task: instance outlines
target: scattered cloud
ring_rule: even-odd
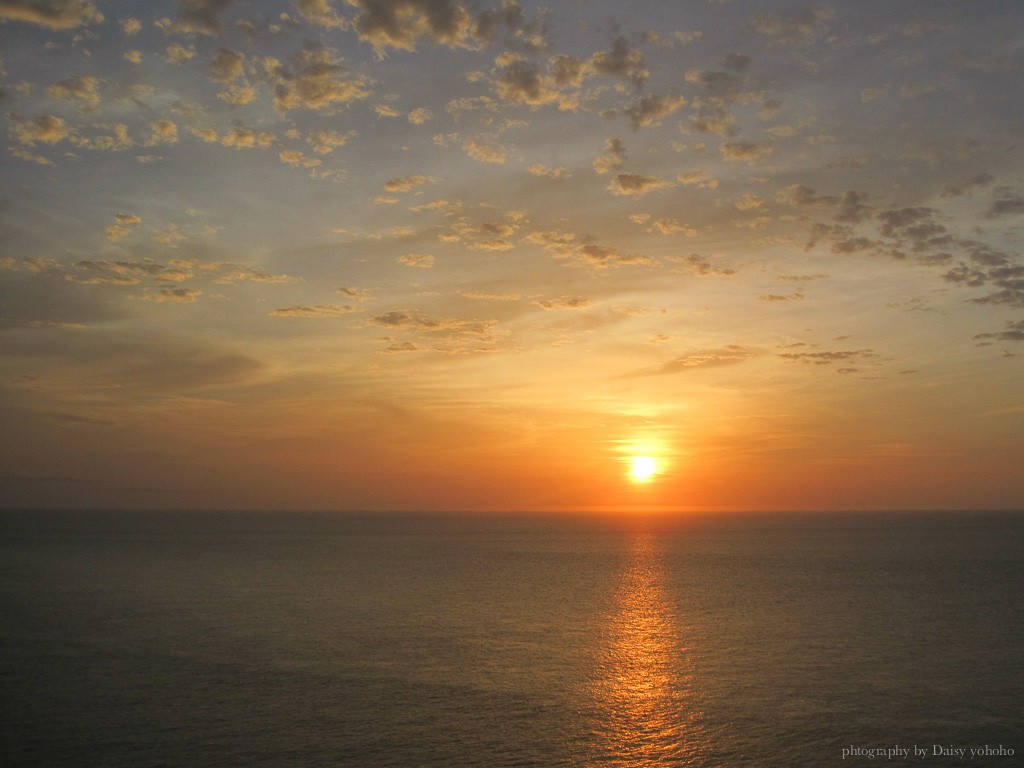
[[[827,351],[815,352],[792,352],[778,353],[779,357],[786,360],[816,365],[829,365],[836,362],[859,361],[868,360],[877,356],[873,350],[867,349]]]
[[[55,84],[48,89],[48,94],[53,101],[59,102],[67,100],[76,100],[81,102],[82,110],[88,112],[95,111],[101,100],[99,91],[100,79],[93,76],[78,76],[63,80]]]
[[[435,257],[427,254],[405,254],[397,258],[398,262],[407,266],[423,269],[428,269],[433,267],[435,263]]]
[[[321,111],[369,97],[370,93],[363,78],[359,76],[349,76],[330,48],[314,43],[307,43],[303,48],[292,56],[290,67],[277,59],[268,58],[263,61],[264,70],[273,83],[273,100],[275,108],[282,113],[297,109]]]
[[[760,350],[740,345],[729,345],[724,347],[691,351],[672,359],[657,367],[643,369],[626,374],[623,378],[632,378],[650,376],[678,374],[703,369],[724,367],[739,364],[763,354]]]
[[[623,173],[617,175],[609,185],[607,189],[617,195],[644,195],[654,190],[667,188],[672,186],[671,182],[655,177],[631,173]]]
[[[388,192],[409,192],[432,181],[432,178],[422,175],[409,175],[407,176],[393,178],[385,182],[384,189]]]
[[[328,318],[333,318],[350,314],[357,311],[355,307],[348,305],[301,305],[272,310],[269,314],[274,317]]]
[[[567,169],[563,167],[551,167],[540,163],[536,163],[527,168],[528,173],[535,176],[558,179],[568,178],[570,175]]]
[[[496,164],[504,164],[507,160],[507,150],[501,146],[491,137],[476,136],[466,140],[463,146],[464,151],[472,158],[482,162]]]
[[[590,301],[582,298],[566,296],[554,299],[540,299],[532,302],[537,306],[545,310],[574,309],[581,309],[591,305]]]
[[[798,13],[765,13],[754,16],[749,23],[753,30],[775,42],[785,45],[807,44],[815,41],[824,34],[828,20],[834,15],[831,9],[824,7],[810,8]]]
[[[755,163],[763,158],[772,155],[775,149],[771,144],[765,143],[737,142],[726,142],[721,145],[720,150],[723,159],[730,162],[740,162]]]
[[[362,40],[370,43],[380,56],[389,48],[393,48],[411,51],[415,50],[417,39],[425,36],[440,44],[452,47],[466,47],[470,45],[471,18],[469,12],[455,0],[347,0],[360,11],[353,20],[353,25]]]

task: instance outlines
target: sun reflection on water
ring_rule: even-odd
[[[638,535],[634,540],[618,594],[616,612],[609,619],[607,630],[609,643],[601,662],[600,674],[594,689],[595,705],[599,714],[598,734],[601,754],[591,765],[631,767],[698,764],[704,752],[700,715],[693,700],[695,682],[689,662],[688,649],[673,608],[666,596],[663,567],[658,542],[654,536]]]

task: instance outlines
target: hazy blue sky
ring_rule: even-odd
[[[0,505],[533,509],[651,506],[682,509],[1024,506],[1024,261],[1020,255],[1024,217],[1024,13],[1020,2],[479,2],[448,0],[165,1],[0,0],[0,103],[6,146],[0,160]],[[643,483],[628,478],[634,456],[649,456],[657,470]]]

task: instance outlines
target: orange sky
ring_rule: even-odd
[[[1017,2],[973,4],[636,3],[464,4],[456,0],[153,2],[130,8],[92,0],[0,1],[0,99],[5,141],[0,209],[0,505],[309,509],[799,509],[1021,507],[1024,503],[1024,314],[1021,14]],[[629,479],[633,456],[651,456],[658,469],[645,483]]]

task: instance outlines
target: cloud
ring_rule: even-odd
[[[568,178],[570,175],[566,168],[562,167],[552,167],[539,163],[528,166],[527,170],[531,175],[536,176],[557,179]]]
[[[370,292],[364,289],[348,287],[341,287],[336,290],[338,294],[357,301],[366,301],[373,297]]]
[[[885,237],[904,238],[920,242],[946,234],[946,228],[933,220],[936,210],[929,207],[905,207],[907,208],[885,210],[878,214],[878,218],[881,223],[881,232]]]
[[[985,340],[990,339],[1004,341],[1024,341],[1024,320],[1013,322],[1007,323],[1006,329],[1002,331],[978,334],[973,338]]]
[[[778,353],[780,358],[787,360],[816,365],[829,365],[835,362],[865,360],[876,356],[875,351],[868,349],[861,349],[857,350],[849,350],[814,352],[786,353]]]
[[[211,75],[216,82],[231,83],[243,76],[246,71],[246,58],[244,53],[227,48],[221,48],[214,56],[211,62]]]
[[[329,318],[339,317],[359,311],[355,307],[348,305],[302,305],[272,310],[269,315],[275,317]]]
[[[763,143],[738,142],[726,142],[719,147],[723,159],[732,162],[742,162],[755,163],[762,158],[770,155],[775,151],[771,144]]]
[[[605,140],[605,154],[595,159],[593,163],[594,170],[599,174],[605,174],[621,166],[626,158],[626,150],[624,140],[620,137],[612,137]]]
[[[389,192],[409,192],[432,181],[430,177],[419,175],[409,175],[407,176],[393,178],[384,183],[384,189]]]
[[[179,13],[179,19],[176,29],[180,31],[212,35],[217,33],[220,27],[219,20],[220,15],[236,1],[234,0],[181,0],[181,9]]]
[[[660,119],[673,113],[686,104],[686,99],[681,96],[676,97],[653,95],[645,95],[636,100],[624,109],[624,113],[629,117],[634,129],[658,123]]]
[[[692,351],[672,359],[657,367],[643,369],[626,374],[621,378],[632,378],[648,376],[677,374],[702,369],[730,366],[744,362],[761,354],[759,350],[738,345],[728,345],[724,347]]]
[[[429,37],[438,43],[454,47],[467,47],[471,24],[470,14],[456,0],[347,0],[360,11],[353,20],[353,25],[362,40],[369,42],[380,56],[389,47],[410,51],[415,49],[416,41],[422,36]]]
[[[178,129],[176,124],[169,120],[159,120],[151,123],[151,137],[146,141],[145,146],[150,147],[162,144],[176,144],[178,141]]]
[[[638,48],[631,47],[627,39],[620,36],[614,42],[610,51],[594,53],[586,63],[586,68],[589,73],[613,76],[631,80],[639,89],[649,76],[649,72],[645,69],[645,58],[643,52]]]
[[[734,270],[730,268],[718,268],[706,257],[694,253],[687,256],[671,256],[667,257],[669,261],[683,265],[688,267],[698,274],[703,275],[711,274],[726,275],[736,274]]]
[[[630,173],[623,173],[617,175],[609,185],[607,189],[617,195],[644,195],[652,191],[672,186],[671,182],[655,177]]]
[[[279,153],[280,160],[287,165],[295,167],[316,168],[322,164],[322,160],[318,158],[307,157],[302,151],[296,150],[281,150]]]
[[[687,186],[695,186],[702,189],[716,189],[718,186],[718,180],[711,177],[705,169],[700,169],[684,173],[677,176],[677,181]]]
[[[1007,189],[1000,189],[999,196],[995,198],[988,209],[985,213],[986,218],[994,218],[1006,215],[1017,215],[1024,214],[1024,197]]]
[[[991,185],[994,180],[993,176],[987,173],[982,173],[971,176],[962,178],[945,186],[942,191],[943,196],[955,197],[968,194],[975,189]]]
[[[534,108],[549,104],[557,104],[561,110],[572,111],[578,106],[578,98],[573,94],[564,92],[563,88],[565,84],[557,74],[546,74],[541,72],[537,64],[525,61],[513,53],[499,59],[504,69],[494,80],[494,87],[499,97],[507,103],[527,105]]]
[[[127,17],[120,20],[120,26],[125,37],[131,37],[141,31],[142,25],[140,21],[131,17]]]
[[[48,94],[52,100],[59,102],[68,99],[73,99],[82,102],[82,111],[93,111],[99,106],[101,98],[99,91],[100,79],[92,76],[78,76],[61,81],[48,88]]]
[[[422,125],[432,119],[433,115],[430,109],[422,107],[410,111],[407,117],[408,122],[414,125]]]
[[[180,64],[195,57],[196,51],[194,46],[185,47],[176,43],[174,43],[166,47],[166,58],[169,63],[176,65]]]
[[[21,143],[27,146],[33,146],[37,143],[55,144],[71,137],[71,131],[66,121],[59,117],[52,115],[44,115],[32,120],[13,115],[11,130],[14,137]]]
[[[435,263],[435,257],[427,254],[405,254],[397,258],[398,262],[411,267],[424,269],[428,269],[433,267]]]
[[[540,64],[514,52],[507,52],[500,55],[495,62],[500,73],[494,76],[493,85],[500,98],[507,103],[527,105],[534,108],[554,103],[562,111],[575,111],[579,105],[579,89],[588,78],[599,76],[609,76],[632,81],[637,88],[641,88],[650,74],[645,68],[644,53],[638,48],[633,48],[623,36],[613,42],[611,50],[597,52],[584,61],[565,54],[548,57],[546,70],[542,70]],[[661,117],[677,110],[686,101],[680,97],[664,97],[650,96],[639,100],[625,110],[637,126],[650,124]]]
[[[0,19],[28,22],[56,30],[64,30],[101,22],[105,19],[91,0],[0,0]]]
[[[389,328],[395,328],[442,334],[450,333],[461,334],[482,334],[490,330],[496,322],[491,320],[486,321],[476,320],[461,320],[449,318],[432,319],[416,311],[404,310],[395,310],[370,318],[374,324]]]
[[[788,14],[778,13],[762,13],[750,19],[749,24],[753,30],[777,43],[788,45],[813,42],[824,33],[827,21],[833,16],[833,11],[825,7],[807,9],[799,13]]]
[[[288,67],[276,59],[264,59],[264,69],[274,82],[273,99],[275,109],[282,113],[295,109],[302,108],[320,111],[342,104],[368,97],[370,94],[362,77],[346,77],[344,68],[329,49],[319,44],[307,43],[302,50],[291,56],[292,66]]]
[[[693,236],[697,234],[697,230],[688,225],[680,224],[676,219],[661,217],[654,220],[651,227],[647,230],[649,234],[656,232],[663,235],[684,234],[687,236]]]
[[[995,286],[998,290],[981,297],[970,299],[971,303],[986,305],[1006,305],[1016,307],[1024,307],[1024,265],[1011,264],[1008,260],[995,266],[977,267],[961,263],[943,275],[946,281],[966,287],[976,287]]]
[[[316,25],[329,29],[346,29],[348,22],[342,17],[338,16],[331,6],[329,0],[293,0],[300,14],[308,21]]]
[[[497,164],[504,164],[507,160],[507,152],[505,148],[498,145],[494,139],[487,137],[478,136],[468,139],[463,145],[464,151],[472,158],[482,162]]]
[[[168,302],[192,303],[202,294],[202,290],[173,286],[168,286],[159,289],[156,293],[147,294],[146,298],[159,303]]]
[[[798,207],[817,206],[832,206],[839,203],[839,198],[831,195],[818,195],[815,190],[803,184],[798,183],[789,186],[779,191],[776,199],[781,202],[785,202]]]
[[[521,298],[519,294],[500,293],[500,294],[475,291],[462,293],[465,298],[479,300],[502,301],[517,301]]]

